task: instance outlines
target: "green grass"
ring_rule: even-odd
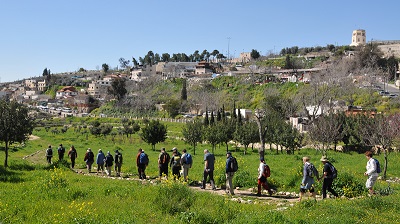
[[[74,173],[67,168],[69,164],[65,163],[48,166],[44,157],[44,150],[49,143],[55,147],[62,143],[68,148],[73,144],[78,150],[77,168],[85,169],[83,157],[88,146],[96,152],[99,147],[106,151],[112,151],[119,146],[124,156],[123,172],[137,178],[135,158],[139,146],[149,154],[150,164],[147,170],[147,175],[154,179],[158,174],[156,162],[159,151],[150,151],[151,146],[143,142],[136,133],[131,139],[118,136],[112,141],[110,136],[106,138],[77,133],[71,128],[64,134],[54,135],[43,128],[36,128],[33,134],[40,137],[23,145],[13,145],[10,151],[9,168],[5,169],[0,165],[0,223],[144,223],[148,222],[165,223],[357,223],[371,221],[385,223],[397,223],[400,218],[397,212],[400,206],[399,185],[395,183],[390,186],[392,190],[390,196],[362,197],[344,199],[319,201],[305,200],[299,204],[285,201],[258,200],[252,197],[244,197],[252,202],[247,204],[231,201],[229,197],[191,190],[188,186],[179,182],[168,181],[161,184],[146,182],[101,178]],[[298,192],[301,176],[302,157],[308,155],[321,172],[322,164],[319,160],[321,154],[313,149],[303,149],[294,155],[280,154],[267,150],[265,158],[271,169],[270,183],[279,191]],[[338,170],[338,177],[335,184],[349,184],[341,187],[341,193],[350,196],[362,196],[366,194],[364,184],[366,179],[363,175],[366,163],[365,155],[353,152],[349,153],[341,153],[328,151],[328,155]],[[180,128],[184,125],[177,123],[168,123],[168,138],[166,142],[158,144],[156,148],[166,147],[169,152],[174,146],[180,149],[187,148],[193,156],[194,164],[189,174],[189,179],[195,183],[202,179],[203,159],[203,149],[212,147],[206,144],[201,144],[197,147],[195,156],[192,148],[180,140]],[[234,183],[245,188],[256,187],[256,180],[258,164],[258,152],[249,150],[244,156],[242,149],[235,150],[236,146],[229,146],[239,163],[239,170],[234,177]],[[224,184],[225,146],[220,146],[215,149],[216,161],[215,179],[218,185]],[[389,153],[388,177],[400,177],[400,155],[396,153]],[[377,181],[376,190],[384,192],[389,188],[387,182]],[[4,162],[4,152],[1,150],[0,160]],[[353,191],[361,186],[361,193]],[[377,156],[383,165],[383,156]],[[321,190],[320,183],[317,183],[317,191]],[[23,161],[24,156],[34,154]],[[288,207],[282,211],[276,209]]]

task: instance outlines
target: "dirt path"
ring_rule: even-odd
[[[256,185],[255,188],[244,189],[236,188],[233,195],[226,194],[225,189],[219,188],[212,190],[208,183],[205,190],[200,188],[200,183],[196,184],[189,185],[190,188],[197,191],[207,192],[218,195],[229,197],[231,201],[236,201],[240,203],[272,203],[282,207],[287,206],[293,206],[294,202],[298,202],[298,194],[293,192],[277,192],[270,196],[265,191],[261,196],[257,196],[256,191]],[[155,184],[159,183],[159,179],[150,178],[143,181],[133,175],[134,174],[121,173],[121,177],[116,177],[114,171],[112,171],[112,176],[106,176],[106,174],[100,175],[102,174],[96,175],[96,168],[95,166],[89,174],[87,169],[70,169],[79,175],[86,175],[95,176],[99,178],[107,178],[123,180],[132,181],[140,181],[144,184]],[[44,157],[45,153],[43,149],[26,156],[23,158],[35,164],[46,164]],[[59,158],[53,157],[53,161],[55,161]]]
[[[208,183],[205,190],[200,188],[200,183],[196,184],[189,185],[189,188],[198,191],[204,192],[208,192],[214,194],[231,198],[232,201],[237,201],[240,203],[254,203],[254,201],[258,201],[266,203],[270,203],[285,205],[289,204],[293,205],[293,203],[298,202],[298,194],[293,192],[276,192],[270,197],[265,190],[261,196],[257,196],[256,192],[256,188],[244,189],[240,189],[238,188],[234,190],[234,195],[227,194],[224,188],[216,188],[216,190],[212,190],[211,186]],[[87,169],[70,169],[77,173],[81,175],[86,175],[95,176],[101,178],[107,178],[124,180],[133,181],[140,181],[144,184],[156,184],[160,182],[157,178],[149,178],[145,180],[141,180],[132,174],[121,173],[121,177],[116,177],[114,171],[112,171],[112,175],[108,177],[105,173],[103,174],[96,174],[95,167],[89,174]]]

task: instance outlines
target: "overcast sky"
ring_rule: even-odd
[[[142,57],[150,50],[156,53],[181,53],[192,54],[195,50],[212,52],[215,48],[226,56],[229,47],[230,55],[236,57],[242,52],[248,52],[256,48],[263,56],[269,52],[279,53],[282,48],[296,46],[303,47],[324,46],[328,44],[347,45],[351,44],[351,34],[354,29],[366,29],[367,40],[400,40],[400,34],[400,1],[392,0],[378,2],[355,0],[351,1],[291,0],[268,1],[208,0],[197,1],[185,0],[140,0],[70,0],[66,1],[46,0],[0,0],[0,82],[5,82],[42,75],[44,69],[49,68],[52,73],[76,71],[81,67],[88,70],[99,69],[104,62],[112,68],[119,65],[119,58],[131,59]]]

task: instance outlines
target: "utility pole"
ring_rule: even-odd
[[[229,62],[229,56],[230,58],[229,53],[230,41],[231,37],[227,37],[228,41],[228,53],[227,58]]]

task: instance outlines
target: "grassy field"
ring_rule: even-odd
[[[261,200],[250,196],[243,199],[249,203],[240,203],[232,201],[230,197],[195,191],[189,188],[186,183],[167,181],[162,183],[133,181],[126,178],[122,180],[75,174],[68,168],[69,164],[65,162],[50,166],[45,163],[44,151],[50,143],[55,148],[61,143],[67,147],[74,145],[78,151],[77,168],[84,169],[83,155],[88,147],[96,151],[100,148],[106,151],[121,150],[124,156],[123,172],[125,177],[137,178],[135,159],[138,148],[143,148],[149,154],[150,162],[147,173],[151,180],[158,175],[157,164],[158,151],[151,151],[151,146],[143,142],[136,134],[129,138],[117,136],[104,138],[74,132],[74,128],[69,128],[66,133],[54,135],[51,131],[46,132],[44,128],[36,128],[33,134],[38,137],[21,146],[16,146],[10,150],[9,168],[5,169],[0,165],[0,223],[146,223],[150,222],[165,223],[363,223],[367,222],[398,223],[400,219],[398,212],[400,205],[398,192],[400,188],[398,183],[389,184],[384,181],[378,181],[375,188],[383,194],[391,193],[387,196],[366,197],[364,170],[366,163],[365,155],[354,152],[348,153],[328,152],[328,155],[338,170],[339,177],[335,180],[336,188],[344,198],[320,201],[306,200],[300,203],[294,203],[284,200]],[[303,149],[294,155],[278,154],[274,151],[266,151],[266,159],[271,168],[271,176],[270,181],[277,191],[298,192],[301,177],[302,157],[306,155],[310,156],[313,163],[321,170],[320,153],[312,149]],[[187,148],[193,156],[194,163],[189,175],[191,184],[195,185],[202,179],[203,157],[202,149],[210,149],[210,145],[198,145],[195,156],[192,148],[180,140],[182,124],[176,123],[168,123],[168,141],[156,145],[157,150],[164,146],[169,152],[174,146],[180,149]],[[234,177],[234,183],[244,189],[256,187],[256,181],[258,162],[258,152],[249,150],[246,155],[239,149],[232,145],[230,149],[239,162],[239,170]],[[215,179],[218,185],[224,184],[225,145],[215,149],[216,163]],[[389,154],[388,177],[400,177],[400,156],[397,152]],[[0,156],[0,160],[4,162],[4,151]],[[321,191],[321,185],[317,183],[317,190]],[[383,163],[383,156],[376,157]],[[33,156],[22,159],[29,154]]]

